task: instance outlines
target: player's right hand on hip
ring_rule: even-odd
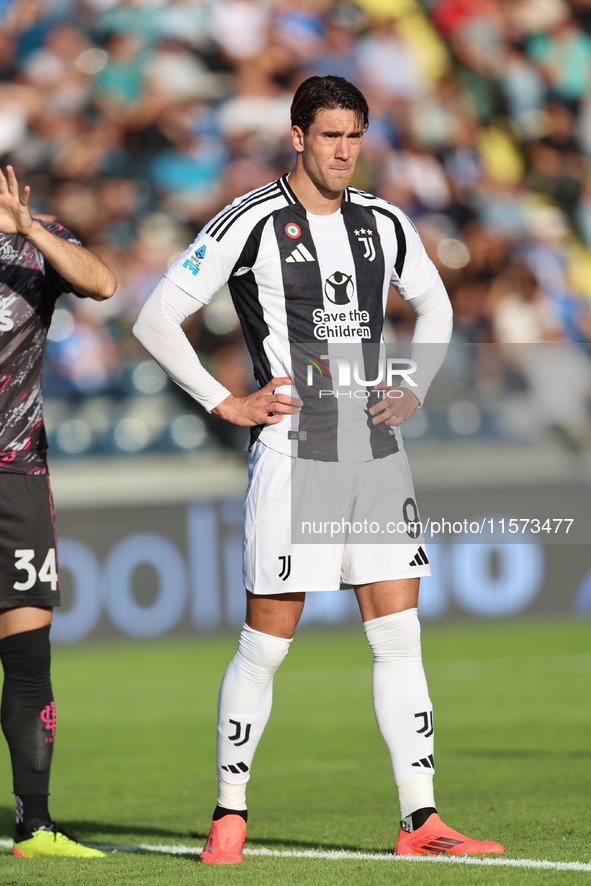
[[[274,424],[282,421],[284,416],[298,413],[303,405],[303,401],[287,394],[277,392],[278,387],[291,386],[294,382],[288,377],[272,378],[264,387],[253,393],[244,397],[229,396],[212,410],[214,414],[235,425],[249,427],[265,424]]]

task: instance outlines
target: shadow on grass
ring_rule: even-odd
[[[198,855],[208,835],[208,831],[176,830],[128,824],[117,824],[105,822],[60,820],[60,824],[80,841],[102,846],[105,840],[97,840],[97,834],[104,837],[147,838],[177,840],[189,839],[202,841],[202,846],[195,846],[195,854]],[[256,839],[248,839],[248,848],[278,848],[284,850],[350,851],[359,852],[359,844],[351,845],[342,843],[314,842],[290,839],[287,834],[283,839],[269,837]],[[0,806],[0,834],[11,839],[14,832],[14,808]],[[364,851],[381,854],[393,852],[393,846],[365,848]]]
[[[142,837],[179,838],[187,838],[191,836],[190,832],[161,828],[141,826],[132,823],[126,824],[116,824],[109,822],[86,821],[82,820],[73,821],[68,819],[60,818],[58,823],[77,838],[85,841],[86,837],[100,834],[116,836],[123,835],[138,835]],[[14,833],[15,815],[13,807],[0,807],[0,836],[11,839]]]
[[[393,846],[383,846],[360,849],[359,844],[350,845],[345,843],[313,842],[294,839],[290,839],[288,835],[281,839],[269,837],[262,837],[258,839],[253,839],[247,836],[247,845],[249,849],[260,848],[277,848],[285,851],[294,850],[338,851],[343,851],[377,853],[382,854],[393,853]],[[188,835],[195,839],[206,839],[207,834],[193,831]]]

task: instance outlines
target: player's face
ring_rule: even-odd
[[[308,177],[321,192],[331,195],[342,192],[348,185],[354,170],[361,148],[363,133],[361,122],[352,110],[342,109],[320,109],[305,136],[299,126],[292,127],[292,138],[294,146],[300,155],[304,170]]]

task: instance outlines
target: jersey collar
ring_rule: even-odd
[[[283,191],[284,195],[290,204],[301,206],[300,202],[291,188],[288,182],[289,171],[279,179],[277,183],[281,190]],[[350,196],[349,189],[348,187],[344,189],[342,201],[343,203],[350,202]]]

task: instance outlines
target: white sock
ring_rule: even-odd
[[[433,791],[434,766],[433,761],[433,714],[421,657],[420,630],[417,609],[413,608],[364,622],[364,629],[373,654],[373,700],[377,725],[388,749],[398,790],[402,820],[418,809],[435,806]]]
[[[272,687],[274,674],[287,654],[291,640],[261,633],[244,624],[239,641],[238,648],[225,673],[221,683],[218,706],[217,753],[218,791],[218,805],[228,809],[246,810],[246,787],[254,754],[270,715],[272,704]]]

